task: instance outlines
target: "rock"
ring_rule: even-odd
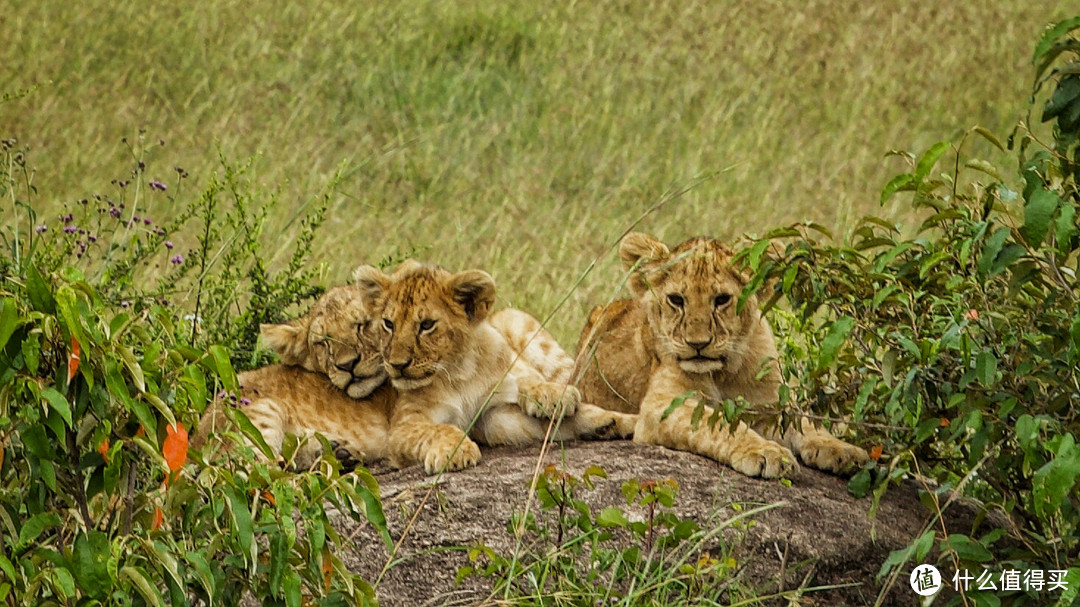
[[[628,506],[619,489],[627,479],[651,480],[675,479],[679,488],[672,511],[682,518],[692,517],[702,524],[727,520],[737,514],[731,503],[740,503],[743,511],[764,504],[781,504],[754,517],[753,526],[725,529],[722,542],[731,550],[742,585],[766,594],[800,587],[843,586],[805,594],[800,605],[873,605],[881,587],[874,577],[891,551],[904,547],[921,534],[931,514],[918,500],[919,487],[912,481],[890,489],[882,500],[874,519],[867,515],[873,500],[855,498],[848,493],[845,479],[804,468],[789,486],[777,481],[748,478],[703,457],[658,447],[615,441],[570,443],[553,447],[538,466],[539,447],[487,449],[479,466],[438,478],[425,476],[421,467],[377,473],[389,526],[396,542],[408,528],[408,533],[393,559],[371,525],[340,518],[334,522],[342,533],[356,538],[356,552],[341,555],[346,566],[377,586],[379,600],[383,606],[458,605],[490,604],[491,580],[471,575],[460,584],[454,582],[459,567],[469,564],[467,551],[459,548],[482,544],[509,557],[516,543],[508,528],[512,514],[523,512],[533,472],[550,462],[577,476],[590,466],[600,466],[609,476],[590,491],[582,487],[574,494],[589,503],[594,515],[607,506],[618,506],[631,515],[645,513],[640,506]],[[975,518],[971,505],[955,506],[947,512],[946,525],[952,532],[968,533]],[[903,578],[889,590],[884,605],[910,605],[916,597]],[[709,552],[719,555],[723,546]]]

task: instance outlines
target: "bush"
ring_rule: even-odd
[[[186,173],[178,168],[172,185],[149,179],[139,140],[130,177],[113,182],[114,193],[80,201],[54,225],[38,217],[24,151],[4,140],[0,162],[0,191],[20,217],[8,229],[3,241],[11,255],[0,263],[0,518],[5,547],[0,557],[0,602],[13,605],[90,604],[236,604],[245,593],[267,605],[374,603],[371,586],[344,568],[335,554],[345,542],[330,524],[326,501],[344,515],[371,520],[389,541],[374,479],[363,470],[344,476],[332,460],[323,463],[319,474],[291,474],[255,454],[245,443],[213,459],[188,448],[187,430],[218,393],[237,390],[233,362],[252,365],[263,358],[253,348],[258,322],[277,320],[286,310],[318,291],[308,285],[311,272],[302,268],[323,207],[308,214],[289,265],[276,274],[262,261],[259,232],[266,206],[254,203],[263,196],[244,177],[244,168],[227,165],[187,206],[180,205]],[[149,215],[174,204],[182,210],[163,222]],[[247,437],[258,443],[257,431],[233,411]]]
[[[814,589],[803,588],[762,596],[746,583],[732,554],[730,529],[741,535],[754,524],[752,517],[777,506],[767,505],[750,508],[738,503],[728,504],[737,514],[726,520],[712,520],[704,527],[671,511],[679,490],[676,480],[629,480],[620,487],[628,508],[610,506],[594,512],[581,495],[607,476],[601,467],[591,466],[578,477],[550,464],[536,478],[535,489],[538,511],[515,516],[507,528],[518,540],[518,548],[508,556],[481,544],[469,549],[470,564],[458,570],[458,579],[471,575],[489,578],[493,584],[492,596],[500,596],[507,605],[687,605],[733,603],[753,606],[778,597],[796,597]]]
[[[782,397],[788,402],[808,407],[817,419],[836,419],[852,412],[864,440],[883,445],[885,455],[853,478],[850,488],[859,495],[874,490],[879,498],[888,481],[913,474],[932,479],[926,502],[940,512],[955,491],[979,498],[1009,519],[1008,527],[978,535],[974,529],[944,529],[935,523],[917,545],[890,558],[881,571],[897,573],[909,559],[922,560],[935,542],[949,570],[1014,569],[1068,570],[1069,590],[1059,599],[1067,605],[1080,589],[1080,501],[1077,488],[1080,478],[1080,334],[1080,230],[1077,223],[1080,178],[1080,43],[1069,34],[1080,30],[1080,17],[1051,27],[1036,48],[1036,95],[1052,86],[1041,120],[1054,121],[1053,144],[1044,144],[1022,122],[1008,142],[1020,169],[1012,175],[981,159],[967,157],[967,140],[978,135],[1005,153],[1006,147],[987,130],[972,128],[956,145],[942,141],[918,156],[900,153],[912,169],[887,183],[880,200],[905,192],[925,219],[912,237],[880,217],[864,217],[841,245],[823,241],[827,231],[811,223],[775,230],[747,246],[739,258],[757,273],[747,292],[776,285],[769,307],[785,296],[791,310],[774,314],[786,379],[793,389]],[[967,596],[993,603],[1007,597],[1016,604],[1043,604],[1046,593],[967,592]]]

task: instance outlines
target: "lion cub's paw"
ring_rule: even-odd
[[[800,451],[800,457],[805,464],[811,467],[837,474],[848,474],[855,471],[869,460],[869,454],[863,449],[831,436],[815,436],[807,439]]]
[[[355,451],[346,446],[341,444],[336,441],[331,441],[330,445],[333,453],[343,470],[350,471],[354,469],[365,461],[366,457],[364,453]]]
[[[463,439],[459,437],[446,437],[435,443],[425,456],[424,465],[427,474],[435,474],[441,471],[457,471],[477,465],[481,458],[480,449],[474,441],[467,437]]]
[[[767,478],[789,477],[797,474],[799,469],[796,458],[790,450],[779,444],[764,439],[759,442],[736,449],[731,458],[730,466],[737,471],[747,476]]]
[[[581,401],[581,395],[577,387],[551,382],[539,382],[522,393],[525,400],[525,412],[531,416],[538,418],[551,418],[561,416],[571,416],[575,414]]]

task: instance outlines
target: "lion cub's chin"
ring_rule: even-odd
[[[697,374],[706,374],[721,371],[726,367],[726,358],[722,357],[718,359],[705,359],[701,358],[680,360],[678,362],[679,367],[685,372]]]
[[[384,373],[360,378],[354,378],[352,382],[346,387],[346,392],[352,399],[362,399],[367,397],[373,393],[376,389],[386,381],[387,377]]]
[[[417,378],[397,377],[390,380],[393,387],[400,391],[406,391],[419,389],[429,385],[435,380],[435,374],[433,374]]]

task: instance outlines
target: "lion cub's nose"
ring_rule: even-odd
[[[696,350],[700,350],[704,348],[710,344],[712,340],[711,337],[704,336],[696,339],[687,339],[686,341],[687,345]]]
[[[388,361],[388,364],[396,371],[400,373],[410,366],[412,362],[412,359],[408,359],[400,362],[398,361]]]

